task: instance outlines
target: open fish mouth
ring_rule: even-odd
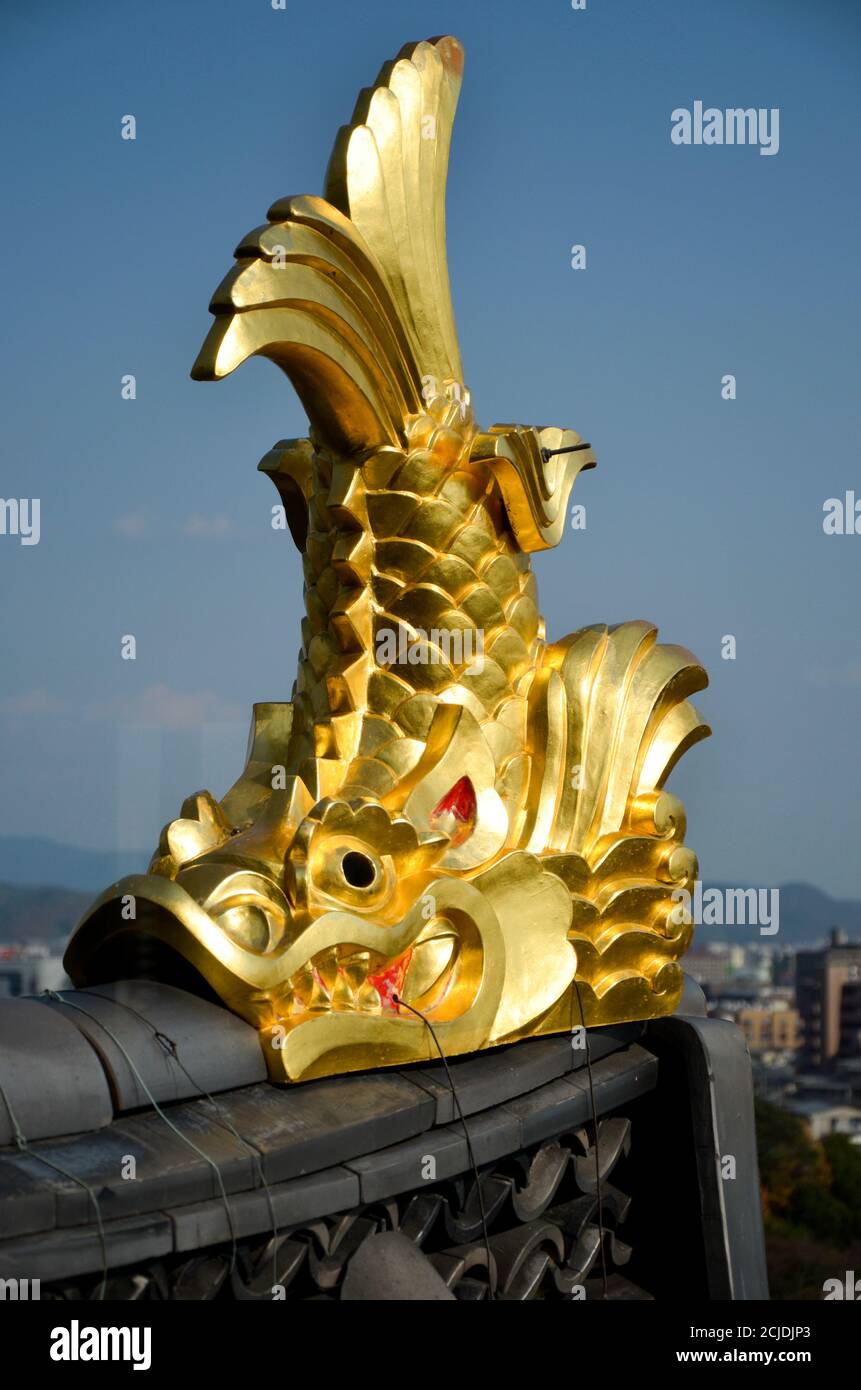
[[[439,1010],[454,985],[459,965],[459,938],[456,927],[447,919],[430,922],[415,943],[393,959],[376,952],[346,945],[319,953],[291,979],[279,1001],[281,1020],[292,1025],[315,1013],[340,1012],[358,1012],[373,1016],[398,1016],[403,1003],[417,1010]]]
[[[342,1070],[368,1064],[368,1048],[376,1065],[430,1060],[437,1052],[428,1023],[452,1051],[472,1050],[489,1031],[498,1007],[504,979],[502,934],[492,904],[470,883],[449,877],[437,879],[396,925],[383,925],[348,911],[328,911],[308,922],[283,921],[285,901],[276,886],[264,905],[260,883],[226,899],[220,914],[204,906],[180,883],[152,875],[133,875],[110,886],[82,921],[69,948],[66,965],[77,984],[91,984],[148,966],[156,978],[188,987],[193,977],[259,1029],[272,1079],[295,1080],[317,1074],[316,1064],[335,1050],[342,1054]],[[245,939],[266,917],[268,938],[260,931],[251,947]]]

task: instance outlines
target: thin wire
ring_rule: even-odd
[[[273,1235],[273,1285],[278,1283],[277,1248],[279,1233],[271,1190],[266,1179],[260,1154],[250,1141],[240,1134],[226,1113],[220,1107],[214,1098],[191,1074],[179,1056],[177,1043],[159,1029],[144,1015],[125,1001],[91,988],[88,992],[109,1002],[121,1006],[137,1018],[151,1030],[155,1038],[183,1072],[193,1087],[208,1101],[215,1111],[220,1124],[248,1149],[257,1172],[260,1184],[266,1195]]]
[[[201,1157],[214,1172],[220,1191],[228,1221],[231,1243],[231,1255],[230,1270],[231,1276],[235,1268],[237,1248],[236,1236],[232,1213],[221,1173],[218,1164],[200,1148],[172,1122],[156,1101],[134,1061],[124,1046],[103,1021],[80,1006],[64,998],[56,990],[44,990],[44,995],[65,1006],[81,1013],[102,1028],[124,1057],[155,1110],[177,1137]]]
[[[603,1290],[603,1299],[608,1300],[608,1290],[602,1191],[599,1151],[599,1127],[592,1071],[591,1049],[588,1029],[585,1024],[585,1018],[578,982],[575,977],[574,984],[586,1045],[586,1059],[588,1082],[595,1138],[594,1142],[596,1182],[597,1212],[601,1259]]]
[[[544,462],[548,462],[550,458],[557,455],[589,449],[592,446],[587,442],[580,442],[580,443],[555,449],[542,448],[541,452]]]
[[[487,1220],[483,1194],[479,1172],[475,1158],[468,1126],[460,1102],[453,1076],[446,1057],[433,1026],[423,1013],[393,993],[392,997],[395,1004],[407,1009],[418,1017],[427,1027],[432,1037],[445,1069],[452,1095],[464,1132],[468,1155],[476,1183],[483,1237],[488,1269],[488,1288],[490,1300],[494,1300],[493,1273],[494,1263],[490,1249]]]
[[[102,1258],[102,1276],[99,1287],[98,1299],[104,1301],[108,1270],[106,1241],[99,1203],[94,1189],[82,1179],[51,1160],[30,1146],[20,1126],[6,1091],[0,1081],[0,1094],[6,1107],[12,1127],[16,1145],[18,1149],[75,1183],[86,1191],[94,1208]]]

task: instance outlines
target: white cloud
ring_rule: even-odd
[[[81,716],[94,721],[110,721],[126,725],[158,726],[170,730],[192,729],[206,725],[240,723],[247,724],[248,711],[224,700],[213,691],[178,691],[163,683],[152,683],[134,695],[119,695],[106,700],[86,703],[82,711],[43,688],[34,688],[0,701],[0,717],[41,719],[62,716],[76,718]]]
[[[146,532],[148,524],[146,514],[142,511],[138,511],[115,518],[112,524],[112,529],[117,533],[126,537],[135,538],[141,536]]]
[[[174,690],[164,683],[154,683],[133,696],[118,696],[108,701],[92,703],[87,706],[87,716],[92,719],[111,719],[123,724],[159,726],[166,729],[188,729],[207,724],[228,723],[246,720],[247,712],[223,700],[212,691],[186,692]]]
[[[207,516],[200,514],[194,514],[187,519],[182,528],[185,535],[193,537],[214,538],[220,538],[232,533],[234,528],[230,519],[222,515]]]
[[[66,712],[66,707],[63,701],[43,688],[38,688],[8,698],[0,703],[0,716],[54,716]]]

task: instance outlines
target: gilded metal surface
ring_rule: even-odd
[[[292,1079],[432,1058],[436,1051],[427,1026],[398,999],[427,1016],[449,1055],[560,1029],[665,1015],[678,1001],[691,926],[671,897],[697,876],[681,805],[662,788],[681,752],[710,732],[687,698],[707,683],[704,671],[684,648],[660,645],[647,622],[589,626],[558,642],[547,642],[528,554],[559,542],[574,478],[595,459],[574,431],[507,425],[478,430],[462,374],[446,268],[444,194],[450,135],[464,61],[458,41],[445,38],[409,46],[383,70],[336,141],[323,197],[284,198],[238,247],[236,264],[213,298],[214,323],[192,371],[196,379],[222,378],[255,353],[272,358],[289,376],[309,413],[311,437],[277,444],[260,465],[273,479],[304,561],[306,617],[293,700],[255,706],[247,766],[221,802],[201,791],[165,829],[148,873],[113,884],[87,914],[69,948],[66,964],[75,982],[95,982],[128,966],[130,942],[143,936],[171,979],[170,959],[184,958],[226,1004],[260,1029],[273,1078]]]

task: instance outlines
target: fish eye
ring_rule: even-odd
[[[351,887],[361,889],[371,887],[377,879],[377,869],[372,860],[366,855],[358,851],[351,850],[344,855],[341,865],[341,870],[346,883]]]

